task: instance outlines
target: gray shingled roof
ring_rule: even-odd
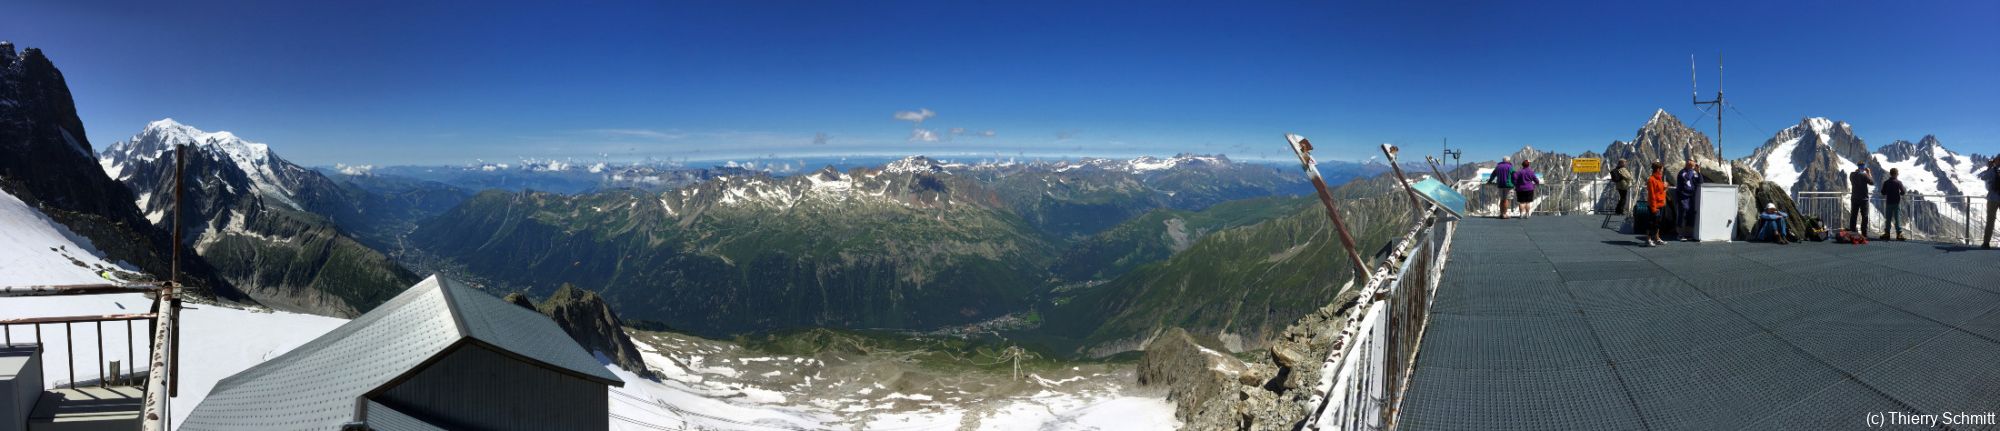
[[[357,399],[394,381],[463,342],[476,341],[519,356],[523,360],[587,380],[620,386],[624,383],[580,347],[552,321],[538,313],[516,306],[452,280],[431,276],[373,310],[296,349],[220,381],[199,406],[181,424],[185,430],[329,430],[355,420]]]

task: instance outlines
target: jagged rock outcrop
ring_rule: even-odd
[[[1169,398],[1177,404],[1176,416],[1185,423],[1184,429],[1201,430],[1287,431],[1297,429],[1307,418],[1311,393],[1321,377],[1322,359],[1328,356],[1344,324],[1341,314],[1359,303],[1350,289],[1331,303],[1301,318],[1285,329],[1261,356],[1249,362],[1226,356],[1226,361],[1199,350],[1202,346],[1182,331],[1172,330],[1149,346],[1139,374],[1142,384],[1171,384]]]
[[[1702,160],[1719,160],[1715,149],[1708,137],[1684,124],[1676,117],[1660,109],[1637,131],[1632,141],[1615,141],[1604,150],[1605,165],[1607,169],[1615,165],[1615,161],[1624,160],[1637,176],[1646,175],[1640,170],[1657,161],[1668,167],[1670,173],[1678,169],[1689,156]]]
[[[1177,418],[1189,422],[1211,399],[1230,396],[1231,389],[1241,386],[1261,387],[1275,373],[1266,368],[1261,368],[1232,356],[1215,340],[1202,341],[1181,328],[1172,328],[1154,340],[1145,351],[1136,372],[1139,383],[1144,386],[1167,386],[1168,398],[1176,404]]]
[[[551,296],[537,305],[530,307],[551,318],[580,345],[609,359],[620,367],[646,378],[658,378],[644,363],[636,346],[624,330],[625,325],[599,294],[564,284]],[[504,298],[507,302],[529,307],[527,298],[519,293],[513,293]]]
[[[173,245],[168,232],[156,228],[142,216],[130,191],[99,169],[64,76],[40,49],[30,48],[16,56],[12,45],[0,43],[0,155],[0,187],[86,238],[105,253],[108,260],[128,262],[156,277],[165,278],[170,271]],[[183,252],[182,279],[197,294],[211,295],[223,301],[254,303],[217,275],[204,259]]]

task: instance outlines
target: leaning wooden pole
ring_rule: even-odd
[[[1287,134],[1286,138],[1302,164],[1302,168],[1309,178],[1326,210],[1342,244],[1356,270],[1356,278],[1364,280],[1373,275],[1359,251],[1352,236],[1346,227],[1326,184],[1316,166],[1316,160],[1311,156],[1312,146],[1305,137],[1295,134]]]
[[[171,266],[170,282],[164,298],[173,312],[167,314],[168,322],[165,326],[170,336],[168,365],[165,371],[170,375],[167,383],[168,397],[177,397],[178,381],[179,332],[178,327],[179,311],[181,307],[180,292],[181,285],[180,274],[183,216],[183,177],[185,166],[186,145],[176,144],[175,148],[176,160],[174,183],[174,223],[172,227],[172,238],[173,262]]]

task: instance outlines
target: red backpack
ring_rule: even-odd
[[[1855,231],[1842,230],[1838,234],[1838,241],[1840,242],[1858,245],[1867,244],[1868,242],[1866,235]]]

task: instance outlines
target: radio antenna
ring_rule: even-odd
[[[1715,138],[1715,155],[1720,159],[1724,158],[1723,145],[1722,113],[1725,102],[1724,93],[1722,89],[1723,59],[1722,54],[1718,52],[1718,67],[1717,90],[1715,98],[1709,101],[1700,101],[1696,77],[1694,56],[1690,54],[1691,90],[1693,105],[1713,105],[1713,110],[1717,111],[1717,134]],[[1733,184],[1733,169],[1725,167],[1724,171],[1726,176]]]

